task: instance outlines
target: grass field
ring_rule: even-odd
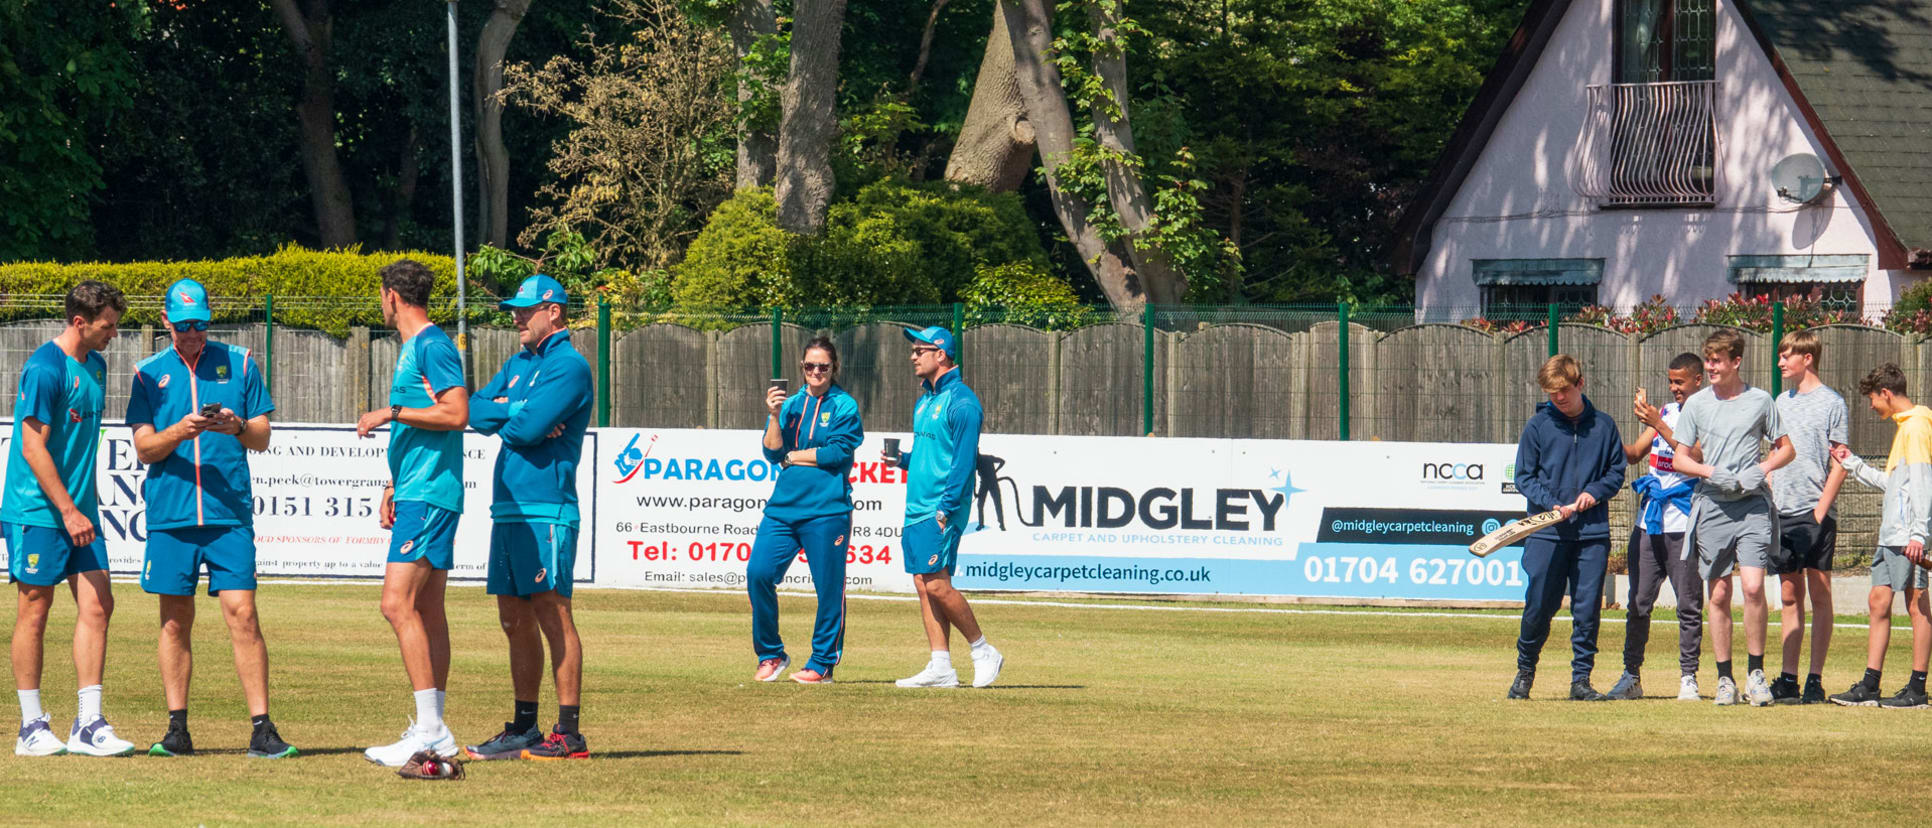
[[[980,617],[1009,658],[1000,686],[986,690],[899,690],[890,683],[924,661],[914,605],[902,601],[852,600],[846,661],[832,687],[752,683],[745,601],[741,595],[585,590],[577,598],[587,655],[584,727],[595,755],[591,761],[472,763],[468,782],[407,782],[360,759],[361,747],[394,740],[412,709],[391,635],[377,612],[374,585],[264,585],[274,718],[303,758],[276,762],[245,758],[246,722],[216,606],[203,600],[192,710],[198,756],[178,759],[0,758],[0,822],[207,824],[250,822],[1043,823],[1723,823],[1746,819],[1785,823],[1909,821],[1925,807],[1903,782],[1926,768],[1928,714],[1819,706],[1723,709],[1662,698],[1675,692],[1674,627],[1653,633],[1647,701],[1599,704],[1558,701],[1567,690],[1567,623],[1559,621],[1532,702],[1504,702],[1516,624],[1507,613],[1406,613],[1223,606],[1224,612],[1127,609],[1141,601],[981,603]],[[490,599],[468,586],[451,591],[455,661],[448,716],[461,741],[490,737],[510,711],[503,647]],[[107,710],[123,736],[144,747],[166,728],[154,658],[154,599],[121,582],[108,666]],[[73,609],[57,608],[44,693],[59,732],[73,713],[73,670],[65,652]],[[1863,629],[1840,629],[1826,681],[1840,691],[1862,670]],[[1598,687],[1614,681],[1624,627],[1604,625]],[[788,596],[782,603],[789,638],[807,640],[811,600]],[[1899,632],[1884,689],[1889,695],[1906,676],[1906,634]],[[544,723],[556,713],[546,680]]]

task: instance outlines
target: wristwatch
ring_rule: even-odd
[[[391,422],[394,423],[399,421],[400,412],[402,409],[402,405],[391,405]]]

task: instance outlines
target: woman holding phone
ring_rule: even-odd
[[[768,417],[762,440],[765,459],[779,468],[747,565],[747,587],[752,608],[753,643],[758,662],[754,678],[773,682],[792,664],[779,634],[776,588],[802,549],[816,588],[818,607],[809,662],[790,678],[804,684],[829,683],[843,653],[845,576],[853,506],[848,475],[855,450],[864,440],[860,412],[853,398],[835,384],[839,363],[835,344],[822,335],[805,344],[800,365],[806,385],[803,391],[787,398],[782,380],[775,380],[764,396]]]

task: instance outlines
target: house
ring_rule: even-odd
[[[1532,0],[1521,24],[1459,124],[1431,177],[1401,218],[1393,265],[1414,277],[1418,315],[1433,322],[1503,314],[1510,304],[1599,304],[1622,309],[1661,293],[1673,305],[1690,305],[1736,292],[1814,296],[1875,318],[1932,269],[1932,0]]]

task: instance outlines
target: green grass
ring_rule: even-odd
[[[1557,700],[1567,689],[1567,623],[1557,623],[1535,700],[1502,701],[1513,667],[1514,620],[1481,613],[1450,617],[1395,611],[1333,613],[1231,604],[1260,612],[1169,612],[1111,608],[1142,601],[1099,601],[1084,607],[981,601],[980,616],[1009,661],[996,689],[900,691],[889,681],[917,670],[925,653],[914,606],[903,601],[851,600],[847,658],[831,688],[749,682],[748,612],[742,595],[584,590],[577,598],[587,660],[583,724],[596,757],[581,763],[473,763],[465,783],[409,783],[360,759],[361,747],[394,740],[412,709],[391,634],[376,610],[376,589],[359,585],[265,585],[262,611],[270,646],[273,712],[284,736],[304,750],[300,759],[268,762],[241,756],[248,730],[215,604],[202,600],[192,712],[199,756],[179,759],[0,758],[1,822],[197,823],[332,822],[912,823],[1402,823],[1904,821],[1923,810],[1902,784],[1924,768],[1926,714],[1823,706],[1723,709],[1665,699],[1589,705]],[[455,659],[448,716],[460,740],[490,737],[509,713],[508,677],[492,602],[474,587],[451,592]],[[144,748],[166,728],[154,658],[154,599],[122,582],[108,665],[106,708],[122,734]],[[61,733],[73,712],[74,677],[66,653],[72,606],[56,609],[44,696]],[[1665,621],[1651,637],[1649,691],[1675,695],[1675,625]],[[1864,631],[1839,629],[1826,684],[1840,691],[1862,670]],[[797,646],[809,637],[810,599],[783,598],[786,631]],[[1624,627],[1604,625],[1598,686],[1614,681]],[[1906,676],[1906,634],[1896,633],[1886,692]],[[556,714],[546,681],[545,723]]]

